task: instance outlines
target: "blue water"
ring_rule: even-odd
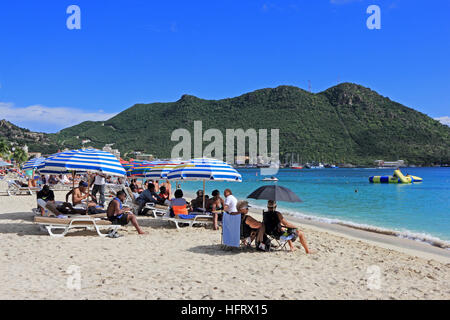
[[[370,184],[368,180],[369,176],[378,175],[393,175],[393,169],[340,169],[318,169],[304,170],[281,169],[276,176],[279,180],[278,184],[289,188],[297,194],[303,201],[302,203],[279,203],[278,208],[283,212],[298,216],[311,218],[331,223],[340,222],[398,231],[408,237],[412,235],[424,237],[420,240],[437,239],[450,243],[450,168],[408,168],[402,169],[403,173],[422,177],[424,182],[416,184]],[[224,188],[231,188],[238,199],[244,199],[253,191],[259,187],[274,182],[263,182],[258,169],[244,169],[239,171],[243,177],[243,183],[225,182],[206,182],[207,195],[215,189],[219,189],[223,195]],[[202,182],[182,182],[182,189],[192,194],[193,190],[202,189]],[[262,209],[266,205],[266,201],[250,200],[250,203]]]

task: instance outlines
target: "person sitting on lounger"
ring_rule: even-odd
[[[131,184],[130,187],[129,187],[133,195],[135,200],[139,197],[139,193],[138,193],[135,185],[133,184]]]
[[[129,186],[131,188],[133,185],[137,193],[139,189],[139,187],[137,183],[137,179],[132,179]]]
[[[80,181],[79,186],[76,188],[70,191],[66,194],[66,202],[68,202],[68,199],[71,194],[72,196],[72,204],[75,208],[77,206],[86,208],[86,204],[87,200],[84,204],[82,200],[88,199],[89,196],[93,197],[89,194],[89,192],[88,183],[84,181]]]
[[[45,214],[45,209],[47,209],[57,217],[60,218],[66,218],[65,214],[86,214],[86,211],[83,209],[77,209],[73,208],[71,204],[67,202],[61,202],[57,203],[55,200],[54,192],[50,189],[48,185],[44,185],[42,189],[37,193],[37,199],[38,207],[40,210],[42,216],[46,215]]]
[[[268,211],[263,213],[263,226],[264,232],[268,235],[278,238],[287,232],[292,232],[298,237],[300,242],[304,248],[307,254],[312,253],[309,249],[304,234],[294,225],[288,222],[283,216],[280,212],[276,211],[277,205],[275,201],[269,199],[268,204]],[[295,250],[293,245],[292,240],[288,240],[291,251]],[[264,243],[261,243],[262,249],[264,249]]]
[[[107,218],[112,224],[116,225],[120,225],[124,226],[131,222],[137,231],[141,235],[146,234],[140,227],[137,220],[135,215],[131,211],[130,209],[123,206],[123,203],[126,199],[126,193],[123,191],[118,191],[116,196],[109,204],[107,210]]]
[[[160,188],[165,187],[166,191],[168,195],[169,200],[170,199],[172,195],[172,191],[171,184],[169,181],[169,180],[164,181],[166,182],[161,183]]]
[[[48,180],[48,184],[51,185],[56,185],[58,182],[57,178],[53,175],[50,175],[49,179]]]
[[[188,215],[191,208],[190,209],[190,205],[183,197],[183,192],[181,189],[177,189],[174,194],[176,196],[170,202],[169,210],[170,212],[170,216],[173,217],[180,215]]]
[[[213,228],[214,230],[218,230],[218,221],[221,221],[222,216],[223,215],[217,212],[219,211],[223,211],[224,205],[224,201],[220,196],[220,191],[215,189],[212,193],[212,198],[210,198],[207,202],[206,206],[206,210],[213,213]]]
[[[41,212],[41,216],[45,216],[45,209],[48,209],[57,216],[61,216],[59,215],[63,214],[56,209],[54,192],[50,189],[48,185],[44,185],[42,189],[41,190],[37,192],[37,198],[38,208]],[[49,206],[46,205],[48,204]]]
[[[136,203],[139,205],[138,214],[139,215],[143,214],[142,209],[143,211],[143,209],[147,203],[159,204],[163,203],[163,201],[161,197],[157,194],[155,190],[155,186],[152,182],[148,184],[148,189],[142,192],[136,200]]]
[[[199,190],[196,192],[197,198],[191,200],[191,207],[192,207],[194,211],[204,211],[203,200],[204,202],[203,190]],[[205,206],[206,208],[207,201],[210,199],[205,196]]]
[[[167,203],[165,202],[170,200],[168,191],[167,190],[165,186],[161,186],[160,188],[160,192],[159,195],[162,200],[162,203],[160,204],[164,204]]]

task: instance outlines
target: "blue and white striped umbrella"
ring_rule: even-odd
[[[34,158],[29,160],[25,163],[23,164],[22,169],[25,170],[31,170],[36,169],[42,166],[44,163],[46,159],[47,158],[41,157],[39,158]]]
[[[40,173],[61,173],[61,174],[73,172],[95,172],[107,174],[107,175],[122,176],[126,175],[126,171],[122,166],[119,160],[113,155],[107,152],[95,149],[82,149],[78,150],[73,150],[56,154],[51,156],[46,160],[44,165],[38,168]]]
[[[222,161],[214,159],[204,158],[199,158],[190,160],[176,167],[166,175],[169,180],[201,180],[224,181],[229,181],[242,182],[242,176],[230,165]]]
[[[156,180],[163,179],[167,179],[167,175],[174,169],[178,166],[182,164],[182,162],[178,161],[177,162],[171,161],[157,161],[150,163],[153,165],[146,170],[147,171],[142,172],[142,176],[146,178],[150,178]],[[139,169],[139,167],[138,167],[134,169]],[[133,170],[132,173],[133,175]]]

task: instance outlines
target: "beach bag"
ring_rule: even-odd
[[[280,236],[280,240],[285,241],[289,241],[289,240],[293,242],[297,239],[298,236],[296,232],[296,229],[292,228],[288,228],[288,229],[284,231],[284,233]]]

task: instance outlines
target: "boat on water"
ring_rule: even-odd
[[[391,183],[408,184],[422,182],[423,180],[422,178],[415,176],[409,175],[409,174],[405,176],[398,168],[397,170],[395,170],[392,176],[375,176],[369,177],[369,182],[372,183]]]
[[[279,179],[273,176],[269,178],[265,178],[261,180],[263,181],[279,181]]]
[[[305,168],[310,169],[322,169],[326,167],[321,163],[315,164],[309,164],[308,162],[305,166]]]
[[[304,168],[303,166],[298,163],[294,163],[289,167],[292,169],[300,170]]]

